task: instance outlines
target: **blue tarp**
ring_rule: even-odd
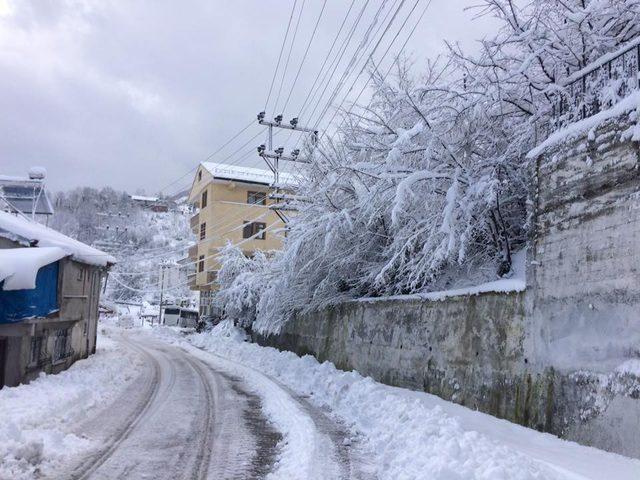
[[[15,323],[19,322],[27,318],[38,317],[44,317],[59,309],[57,290],[58,282],[59,262],[54,262],[39,269],[36,278],[36,288],[32,289],[5,291],[0,288],[0,324]],[[1,287],[4,282],[0,282]]]

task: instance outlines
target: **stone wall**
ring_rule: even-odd
[[[640,383],[637,376],[617,369],[623,362],[640,361],[640,180],[638,144],[629,140],[627,115],[565,139],[533,161],[532,236],[527,255],[527,292],[507,294],[487,293],[435,301],[396,298],[348,302],[326,310],[297,316],[276,336],[253,335],[258,342],[333,362],[339,368],[358,371],[384,383],[423,391],[514,422],[619,453],[640,457]]]

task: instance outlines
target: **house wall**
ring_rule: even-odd
[[[640,176],[638,143],[629,141],[630,127],[625,116],[563,142],[535,160],[531,220],[534,227],[528,253],[527,292],[516,294],[485,294],[432,301],[399,298],[349,302],[317,312],[295,316],[278,335],[252,334],[257,342],[331,361],[344,370],[354,369],[381,382],[424,391],[508,420],[586,444],[640,458],[640,377],[625,370],[624,365],[640,361]]]
[[[85,358],[90,354],[95,352],[101,275],[101,270],[97,267],[84,264],[66,258],[60,261],[58,287],[59,311],[45,318],[27,319],[17,324],[0,325],[0,337],[7,339],[7,350],[4,375],[5,385],[12,386],[35,379],[42,371],[49,373],[57,373],[66,369],[78,359]],[[59,360],[52,359],[57,331],[64,329],[70,329],[69,346],[72,352],[69,356]],[[40,361],[31,363],[32,337],[42,337],[43,346]]]

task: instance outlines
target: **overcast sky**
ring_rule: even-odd
[[[263,108],[294,0],[0,0],[0,174],[23,175],[32,164],[47,167],[50,188],[57,191],[81,185],[110,186],[132,192],[143,189],[150,194],[173,182],[249,123]],[[465,6],[478,4],[478,0],[433,0],[405,51],[415,59],[417,68],[443,49],[443,40],[458,41],[471,50],[476,40],[495,29],[495,22],[487,18],[473,20],[474,12],[464,11]],[[302,106],[351,2],[347,0],[328,0],[285,115],[293,116]],[[324,0],[306,0],[279,103],[284,104]],[[243,160],[242,153],[226,158],[261,129],[255,124],[212,160],[257,164],[253,155]],[[382,0],[370,0],[351,42],[355,49]],[[393,47],[399,47],[428,0],[421,0]],[[345,35],[366,0],[356,0],[342,34]],[[399,26],[415,2],[407,0],[394,25]],[[168,194],[190,182],[188,177],[164,189]],[[276,96],[280,84],[278,76],[270,105]],[[387,0],[385,9],[390,10],[395,1]],[[340,66],[334,79],[345,69]],[[260,140],[249,142],[249,149]],[[388,59],[398,50],[392,48]]]

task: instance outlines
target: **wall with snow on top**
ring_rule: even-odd
[[[508,293],[478,288],[440,295],[370,299],[348,302],[317,312],[295,316],[278,335],[253,334],[257,342],[331,361],[340,369],[357,371],[387,384],[421,390],[501,418],[610,451],[640,458],[640,160],[638,114],[634,102],[612,115],[602,114],[599,122],[590,120],[588,128],[571,127],[563,138],[561,132],[530,156],[534,171],[531,221],[534,228],[527,255],[526,291],[521,284]]]

